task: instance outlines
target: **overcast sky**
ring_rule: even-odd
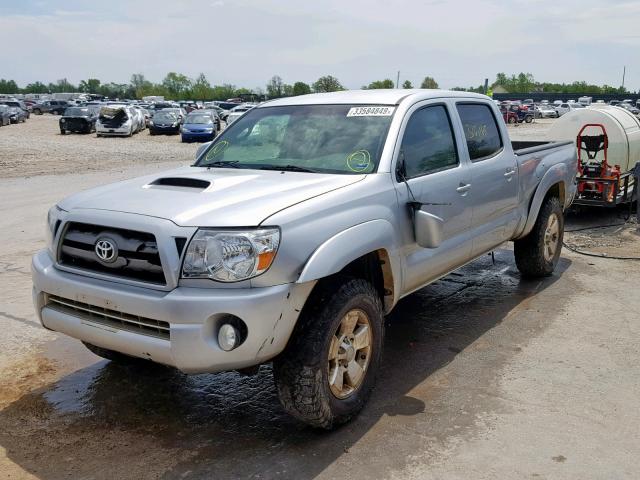
[[[347,88],[358,88],[376,79],[393,78],[400,69],[402,81],[408,79],[418,85],[425,75],[433,76],[443,88],[481,84],[484,78],[495,79],[496,72],[531,72],[538,81],[568,82],[578,80],[620,86],[624,64],[628,65],[625,85],[632,90],[640,89],[640,1],[614,0],[385,0],[356,1],[342,0],[314,1],[294,0],[115,0],[91,2],[83,0],[45,1],[31,0],[5,1],[0,2],[0,30],[4,42],[0,52],[0,78],[15,79],[20,86],[37,80],[49,82],[65,77],[74,83],[90,77],[127,84],[132,73],[143,73],[149,80],[160,82],[168,71],[177,71],[192,77],[203,71],[212,84],[229,83],[250,88],[262,87],[276,73],[289,84],[299,80],[311,83],[324,74],[334,74]]]

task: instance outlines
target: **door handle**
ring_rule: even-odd
[[[456,190],[458,193],[465,194],[468,192],[471,187],[471,184],[466,184],[460,183],[460,185]]]
[[[513,176],[516,172],[515,169],[507,169],[504,174],[504,177],[508,179]]]

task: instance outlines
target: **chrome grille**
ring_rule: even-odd
[[[166,285],[166,280],[162,266],[155,236],[149,233],[76,222],[71,222],[66,225],[61,237],[58,259],[60,265],[66,266],[139,281],[161,285]],[[118,257],[114,261],[107,263],[100,260],[95,251],[96,242],[102,238],[107,238],[117,244]]]
[[[47,295],[47,307],[79,318],[84,320],[103,325],[119,330],[125,330],[131,332],[150,336],[166,340],[170,340],[170,327],[168,322],[162,321],[121,312],[96,306],[89,304],[52,295]]]

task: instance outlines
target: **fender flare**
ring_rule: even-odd
[[[391,305],[387,306],[388,310],[397,302],[401,286],[401,271],[400,260],[395,243],[395,231],[391,223],[386,220],[378,219],[359,224],[346,229],[333,236],[320,245],[311,255],[305,264],[296,283],[303,283],[320,279],[339,272],[351,262],[367,254],[381,249],[385,250],[388,256],[390,271],[393,278],[393,298]]]
[[[563,193],[566,204],[567,194],[567,180],[569,176],[569,171],[567,165],[563,163],[559,163],[549,168],[542,178],[537,187],[533,196],[529,209],[525,225],[522,231],[516,238],[523,238],[533,229],[543,202],[547,194],[552,186],[561,183],[564,189]],[[567,208],[565,203],[563,207]]]

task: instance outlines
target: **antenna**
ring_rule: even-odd
[[[400,88],[399,87],[400,71],[397,72],[396,89]]]

